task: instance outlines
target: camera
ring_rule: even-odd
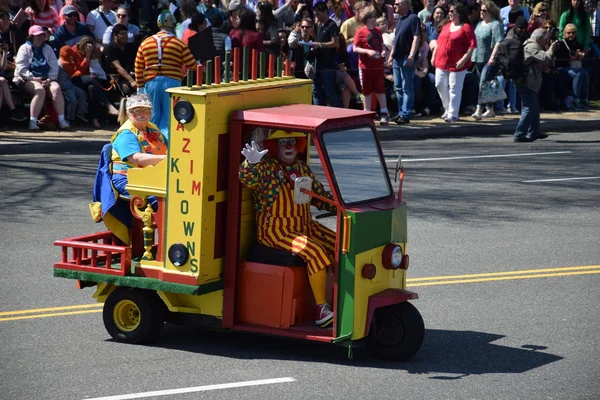
[[[552,43],[558,40],[559,31],[558,27],[552,27],[551,26],[549,35],[550,41],[550,43]]]

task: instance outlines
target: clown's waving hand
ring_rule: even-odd
[[[331,205],[313,198],[311,203],[301,204],[294,204],[294,183],[297,177],[308,176],[312,179],[312,191],[318,195],[332,199],[331,193],[327,192],[304,161],[298,159],[298,154],[303,152],[307,145],[306,135],[302,133],[277,130],[263,141],[264,150],[260,150],[255,142],[246,145],[242,152],[246,160],[240,165],[239,178],[242,183],[253,190],[257,227],[257,239],[260,244],[293,252],[306,261],[310,285],[317,305],[315,323],[321,326],[328,326],[333,320],[333,313],[326,301],[326,268],[331,265],[334,258],[336,236],[332,231],[313,220],[310,210],[310,204],[320,209],[331,210]]]

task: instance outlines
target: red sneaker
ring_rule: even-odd
[[[327,303],[319,305],[316,306],[316,317],[315,324],[324,327],[328,325],[333,322],[333,316],[334,314]]]

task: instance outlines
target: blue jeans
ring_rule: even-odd
[[[526,138],[535,139],[541,134],[540,126],[539,94],[532,90],[521,86],[517,86],[517,89],[521,98],[522,105],[521,108],[521,116],[514,135],[515,138]]]
[[[150,96],[153,107],[152,111],[151,122],[156,125],[167,139],[169,134],[169,127],[171,108],[171,101],[170,97],[166,91],[168,89],[181,86],[181,81],[164,76],[157,76],[146,83],[146,93]]]
[[[414,85],[413,81],[415,69],[412,67],[406,67],[406,58],[393,59],[393,73],[395,89],[398,102],[400,116],[409,121],[414,104]]]
[[[588,101],[589,97],[589,75],[587,71],[583,69],[575,69],[568,67],[562,67],[558,69],[560,73],[568,76],[573,79],[573,92],[575,97],[583,101]]]
[[[317,67],[315,77],[313,81],[313,104],[323,106],[327,106],[327,98],[331,106],[341,108],[342,104],[336,89],[336,72],[335,68],[327,69],[319,69],[317,63]]]

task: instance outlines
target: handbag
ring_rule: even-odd
[[[304,68],[304,72],[308,79],[314,79],[316,75],[316,70],[315,66],[314,61],[312,62],[308,61],[305,66]]]
[[[494,103],[498,101],[505,100],[507,97],[505,90],[501,87],[497,78],[492,80],[483,82],[481,86],[479,91],[478,104],[485,104]]]
[[[569,63],[569,67],[572,69],[581,69],[582,67],[582,62],[579,60],[571,60]],[[565,40],[563,40],[563,42],[565,46],[569,51],[570,54],[574,53],[572,51]]]

